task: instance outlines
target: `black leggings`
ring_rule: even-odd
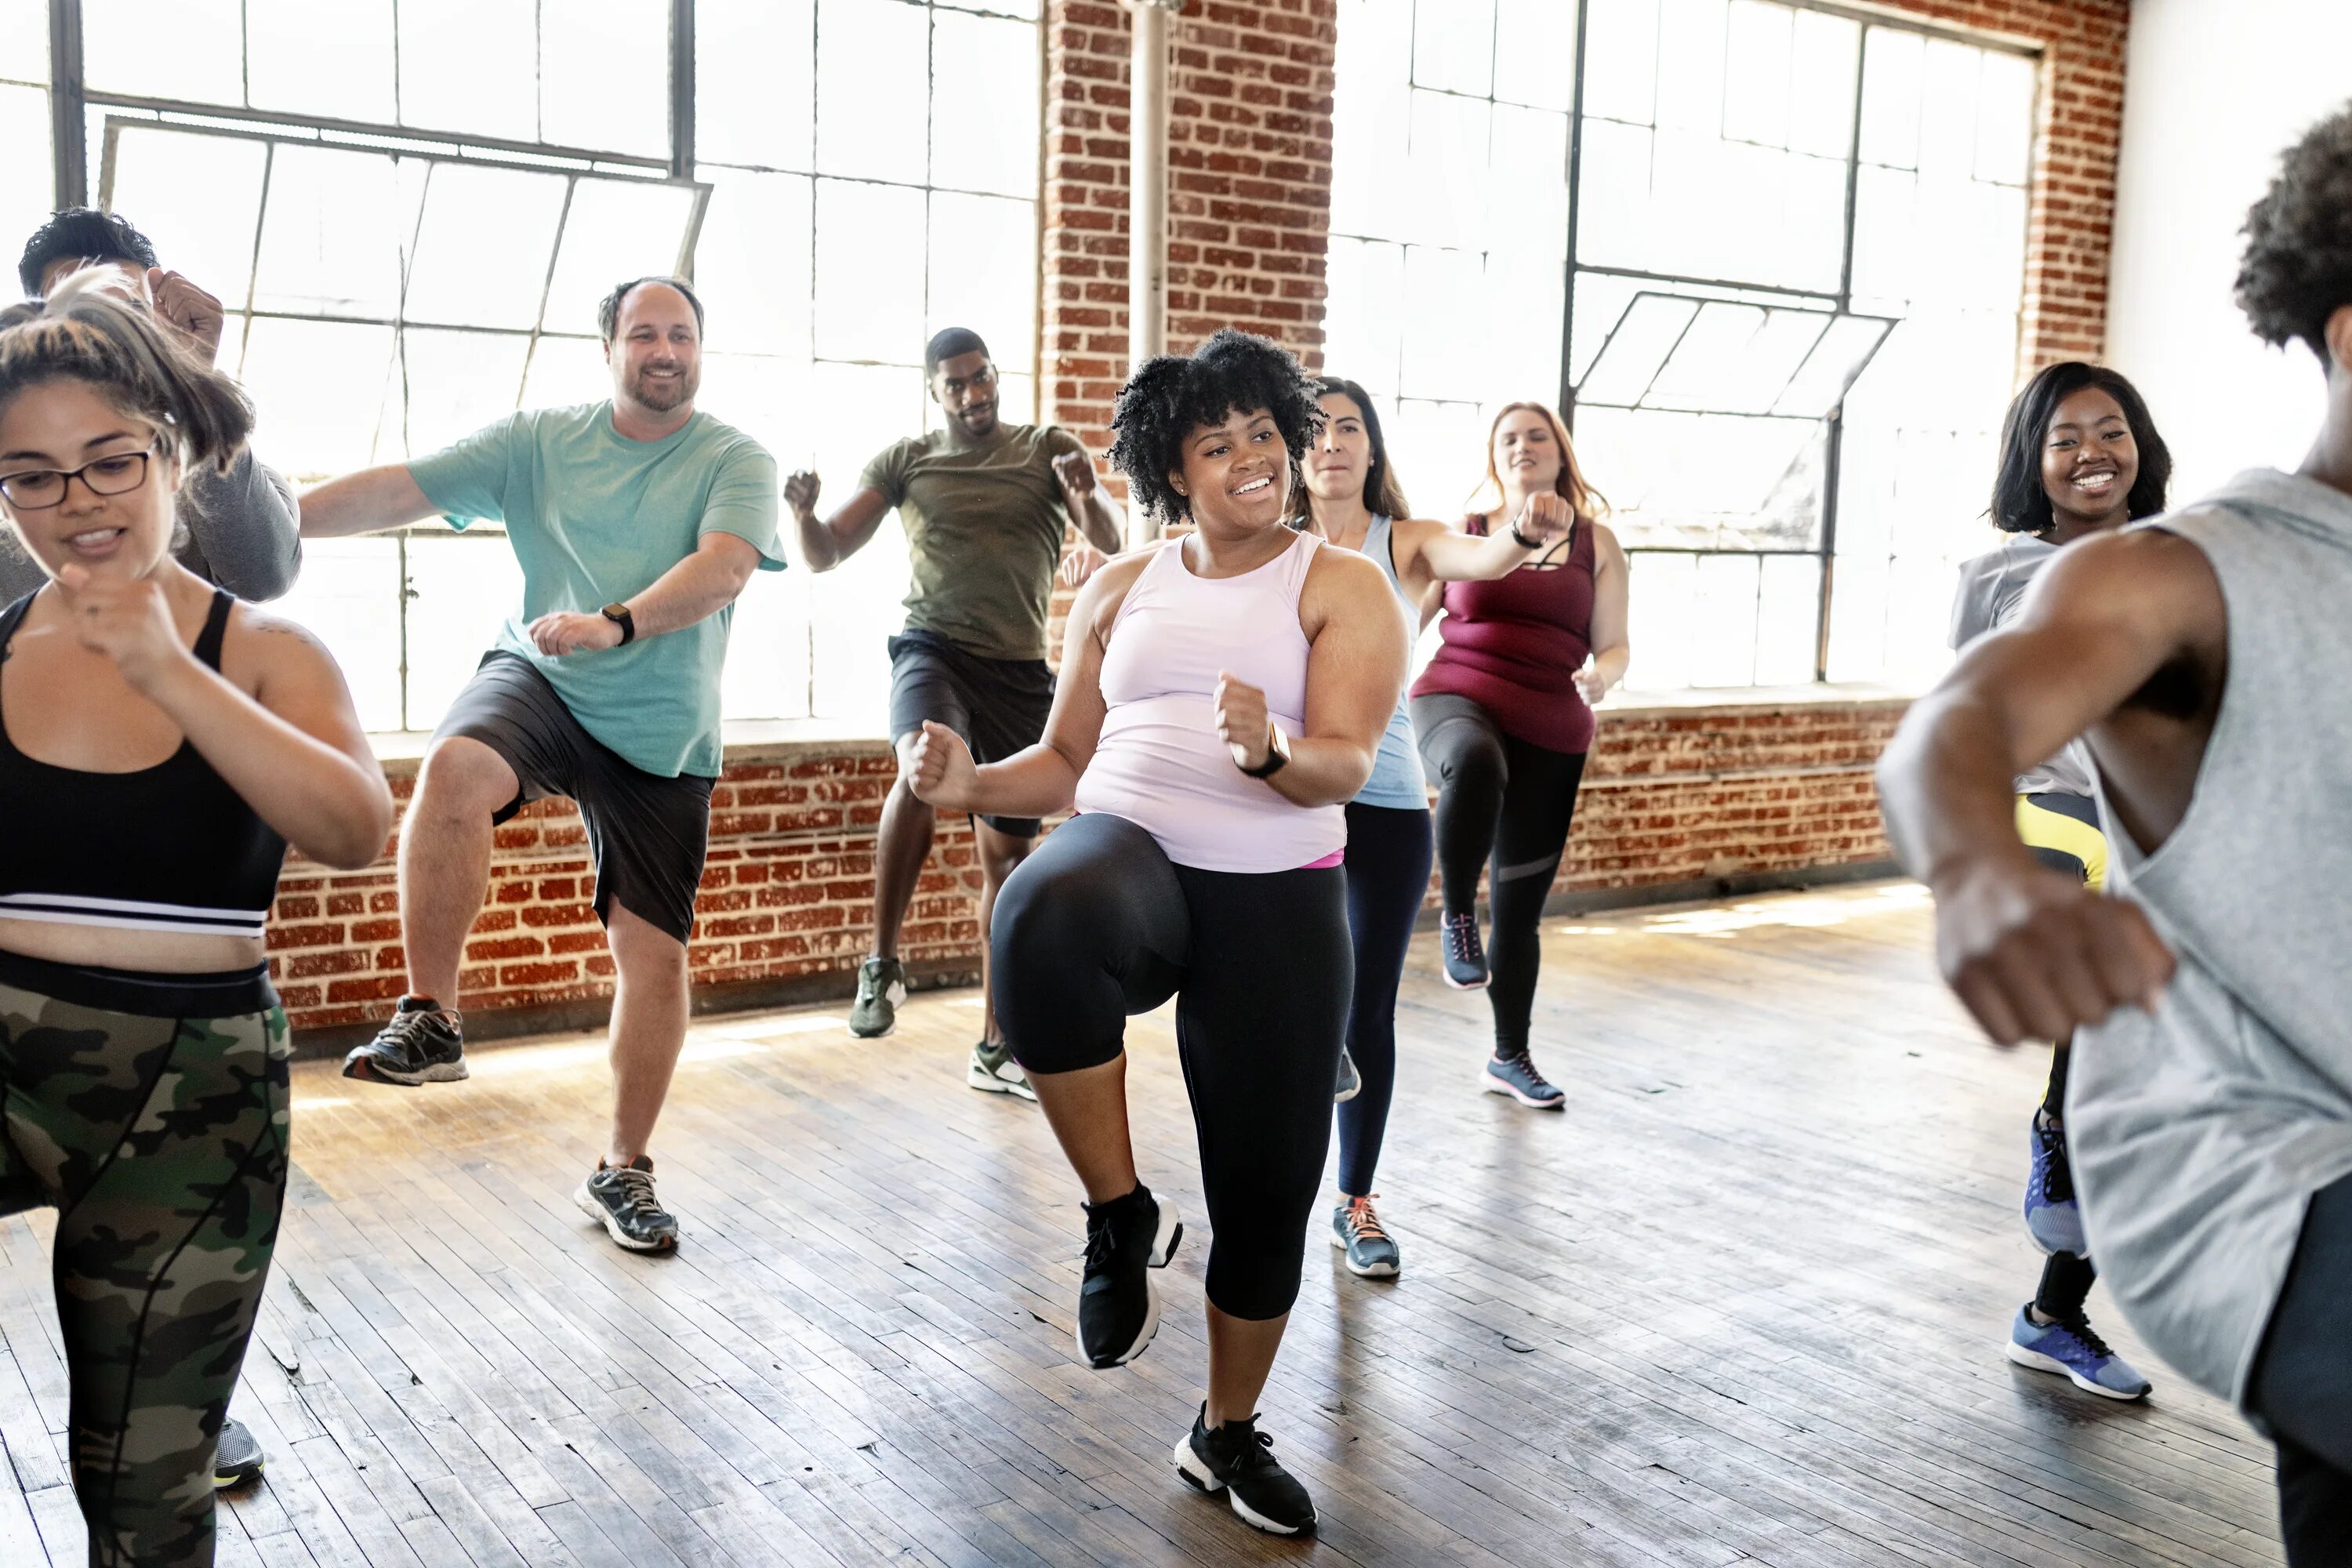
[[[1351,804],[1346,808],[1348,837],[1345,868],[1348,919],[1353,947],[1354,985],[1346,1041],[1361,1079],[1360,1092],[1338,1107],[1339,1191],[1354,1197],[1370,1194],[1392,1097],[1396,1066],[1395,1005],[1404,962],[1427,889],[1433,857],[1432,816],[1427,809],[1399,809]]]
[[[1513,1057],[1526,1050],[1540,957],[1539,921],[1569,833],[1586,754],[1553,752],[1506,734],[1486,708],[1467,698],[1444,693],[1412,700],[1412,714],[1424,763],[1440,783],[1433,826],[1444,910],[1452,917],[1474,912],[1480,868],[1489,862],[1489,997],[1493,1014],[1496,1057]]]
[[[1248,875],[1174,866],[1147,831],[1120,816],[1087,813],[1054,830],[1002,887],[992,920],[993,1005],[1013,1055],[1030,1073],[1051,1074],[1104,1065],[1122,1054],[1125,1019],[1177,996],[1176,1037],[1195,1120],[1212,1242],[1205,1287],[1210,1302],[1233,1318],[1265,1321],[1286,1313],[1297,1297],[1308,1219],[1317,1200],[1329,1135],[1331,1097],[1352,980],[1343,871],[1338,867]]]
[[[2277,1475],[2282,1528],[2291,1568],[2352,1563],[2352,1336],[2345,1331],[2345,1302],[2352,1298],[2352,1176],[2320,1190],[2310,1202],[2293,1262],[2274,1309],[2249,1384],[2248,1405],[2270,1429],[2278,1449]]]

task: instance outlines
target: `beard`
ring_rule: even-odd
[[[658,413],[669,412],[692,400],[698,391],[698,366],[680,365],[681,374],[674,380],[652,380],[641,369],[633,374],[626,384],[626,391],[632,399],[649,410]]]

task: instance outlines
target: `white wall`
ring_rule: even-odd
[[[2352,99],[2352,5],[2344,0],[2135,0],[2130,23],[2117,211],[2114,237],[2107,358],[2138,385],[2175,456],[2174,503],[2190,501],[2243,467],[2296,466],[2316,428],[2321,408],[2320,374],[2308,350],[2270,350],[2254,340],[2230,295],[2241,255],[2243,215],[2275,174],[2277,153],[2309,125]]]

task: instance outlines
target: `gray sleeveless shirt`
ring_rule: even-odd
[[[2244,1405],[2253,1362],[2293,1255],[2309,1196],[2352,1170],[2352,497],[2302,477],[2252,469],[2196,506],[2152,523],[2199,546],[2213,566],[2226,604],[2229,666],[2219,714],[2184,819],[2155,853],[2143,855],[2119,826],[2110,835],[2111,889],[2139,903],[2179,961],[2155,1016],[2128,1007],[2077,1037],[2066,1110],[2070,1146],[2094,1257],[2134,1328],[2171,1364],[2205,1388]]]

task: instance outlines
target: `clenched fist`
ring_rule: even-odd
[[[1058,455],[1052,459],[1054,471],[1073,510],[1095,489],[1095,474],[1091,461],[1083,451],[1069,451]]]
[[[812,471],[801,470],[789,475],[783,489],[784,500],[797,516],[804,520],[812,519],[821,489],[821,479]]]
[[[532,643],[541,652],[553,657],[618,647],[623,630],[617,623],[603,615],[557,612],[538,617],[526,628]]]
[[[1554,491],[1542,491],[1528,497],[1511,525],[1516,532],[1537,542],[1538,546],[1547,546],[1569,532],[1574,521],[1574,512],[1567,500]]]
[[[2012,866],[1967,868],[1936,886],[1937,961],[1945,978],[1989,1035],[2004,1046],[2025,1038],[2059,1040],[2081,1026],[2099,1023],[2118,1007],[2137,1005],[2153,1012],[2176,961],[2137,904],[2092,893],[2074,879],[2028,861]]]
[[[144,693],[178,662],[194,658],[183,642],[163,588],[152,579],[98,575],[79,564],[68,564],[58,573],[58,586],[79,645],[111,659],[132,688]]]
[[[1062,563],[1059,572],[1061,581],[1072,589],[1081,586],[1111,558],[1082,539]]]
[[[225,323],[224,308],[218,300],[177,272],[152,267],[147,273],[147,288],[156,314],[189,342],[208,365],[216,360]]]
[[[1246,771],[1265,766],[1271,750],[1271,720],[1263,690],[1221,670],[1213,694],[1213,723],[1219,738],[1228,746],[1237,766]]]
[[[921,731],[913,738],[908,757],[908,785],[918,799],[936,808],[955,811],[971,809],[978,772],[968,747],[957,731],[934,721],[925,721]]]

